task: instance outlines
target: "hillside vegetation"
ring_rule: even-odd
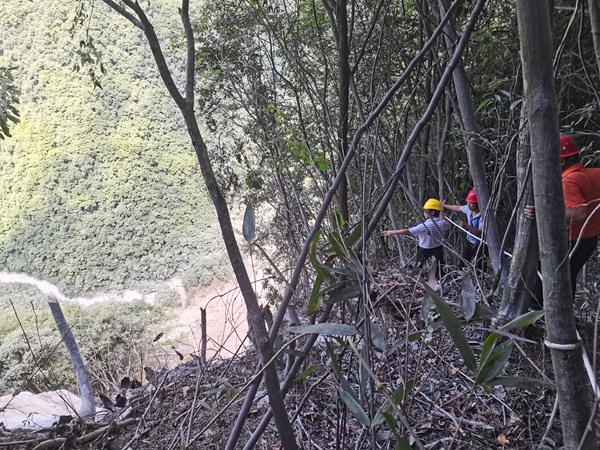
[[[167,96],[147,48],[124,21],[103,20],[103,14],[80,18],[82,22],[71,32],[76,12],[73,4],[56,0],[40,3],[10,0],[3,2],[0,17],[0,66],[15,67],[15,82],[21,91],[19,108],[22,121],[12,129],[13,138],[0,142],[0,268],[10,271],[22,271],[52,281],[68,294],[141,285],[148,281],[168,279],[179,269],[185,270],[198,263],[205,272],[208,258],[222,260],[220,239],[213,211],[202,184],[196,160],[176,107]],[[93,78],[79,59],[83,54],[78,48],[87,31],[101,38],[105,75],[95,66]],[[191,274],[191,286],[198,280],[198,274]],[[93,79],[98,80],[102,88],[94,86]],[[160,20],[170,20],[167,13]]]
[[[81,1],[77,11],[11,4],[10,28],[33,23],[32,31],[7,36],[7,49],[25,43],[18,55],[32,55],[65,39],[65,52],[22,68],[26,99],[35,92],[36,107],[25,107],[13,140],[3,148],[8,212],[3,257],[11,270],[27,270],[64,282],[74,291],[164,278],[182,267],[188,291],[201,281],[217,255],[203,233],[212,217],[194,177],[195,170],[176,110],[165,103],[170,96],[178,103],[221,226],[222,235],[247,313],[248,335],[238,330],[251,350],[230,353],[228,361],[192,353],[192,360],[171,371],[145,370],[141,394],[114,375],[112,383],[128,401],[103,426],[90,433],[55,430],[37,440],[40,449],[68,445],[98,447],[98,435],[124,447],[206,449],[238,448],[475,449],[591,448],[598,417],[594,374],[585,371],[597,357],[597,286],[582,279],[572,296],[559,162],[559,133],[576,139],[585,163],[597,160],[600,45],[590,37],[600,35],[600,12],[562,2],[523,2],[332,1],[206,2],[189,12],[187,0],[180,2],[180,22],[175,21],[175,4],[123,0]],[[407,228],[422,222],[427,198],[462,204],[473,187],[482,216],[483,267],[461,256],[465,227],[456,227],[432,249]],[[243,235],[253,252],[268,259],[268,306],[259,303],[257,286],[244,264],[225,198],[233,190],[248,203]],[[155,325],[136,318],[159,316],[159,309],[116,310],[94,310],[91,322],[70,311],[70,322],[98,333],[97,341],[128,334],[103,325]],[[19,327],[7,319],[5,355],[18,346],[22,360],[37,352],[17,341]],[[529,311],[538,283],[536,271],[539,259],[545,311]],[[416,264],[421,254],[436,251],[442,268]],[[119,372],[93,366],[96,383]],[[151,79],[153,57],[169,92]],[[73,77],[83,94],[73,98],[64,81]],[[445,212],[455,226],[464,218],[458,206]],[[44,342],[41,323],[26,332]],[[81,61],[74,75],[70,55],[78,51]],[[172,304],[175,296],[162,291],[160,304]],[[0,67],[16,65],[7,51]],[[185,73],[186,92],[174,90],[171,75],[180,89]],[[537,217],[522,214],[534,203]],[[76,17],[76,37],[66,31]],[[183,358],[172,343],[165,350]],[[94,136],[94,147],[83,142],[87,135]],[[48,110],[38,117],[37,102]],[[137,360],[128,377],[138,374]],[[50,91],[58,98],[45,104]]]

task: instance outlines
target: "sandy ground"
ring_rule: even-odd
[[[189,301],[187,306],[175,311],[176,316],[172,323],[174,329],[168,334],[176,336],[177,340],[188,347],[189,352],[199,352],[201,339],[201,310],[206,309],[207,327],[207,359],[216,356],[223,358],[229,358],[239,349],[243,350],[248,328],[246,318],[246,308],[240,292],[235,283],[215,283],[209,287],[195,293]]]

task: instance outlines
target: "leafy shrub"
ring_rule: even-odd
[[[179,293],[173,289],[167,288],[162,288],[156,292],[154,300],[154,305],[161,307],[168,308],[176,308],[182,306],[182,299]]]
[[[191,292],[195,289],[205,287],[215,280],[225,281],[231,278],[232,274],[229,259],[225,253],[214,253],[199,259],[190,265],[185,271],[183,275],[183,284],[186,292]]]
[[[0,283],[0,311],[6,309],[12,309],[11,302],[16,307],[20,307],[24,306],[29,307],[33,306],[37,309],[44,308],[47,301],[45,295],[37,288],[28,284],[18,283]]]
[[[76,387],[75,376],[65,348],[61,343],[59,334],[49,321],[45,320],[37,326],[31,323],[24,327],[25,334],[28,338],[24,339],[23,330],[15,329],[4,336],[0,345],[0,394],[5,394],[18,390],[36,388],[43,390],[48,390],[60,387]]]

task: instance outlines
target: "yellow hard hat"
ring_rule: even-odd
[[[440,201],[436,199],[431,198],[426,201],[426,202],[423,207],[426,210],[434,210],[441,211],[442,209],[442,205]]]

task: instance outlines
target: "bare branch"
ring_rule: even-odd
[[[145,32],[145,26],[132,14],[120,5],[116,3],[112,0],[103,0],[105,4],[106,4],[113,9],[122,16],[131,22],[135,26]]]
[[[167,64],[158,39],[153,26],[146,15],[142,7],[136,2],[129,0],[122,1],[133,10],[134,10],[138,17],[145,35],[147,39],[161,77],[170,94],[180,109],[186,109],[187,106],[184,98],[179,91],[172,77],[171,72]],[[121,8],[122,11],[116,9],[114,10],[129,20],[132,20],[124,13],[128,12]],[[101,0],[111,7],[112,0]]]
[[[180,9],[180,13],[186,38],[187,50],[186,78],[185,97],[188,104],[193,108],[194,102],[194,92],[195,70],[195,51],[194,38],[189,16],[189,0],[182,0],[182,8]]]

